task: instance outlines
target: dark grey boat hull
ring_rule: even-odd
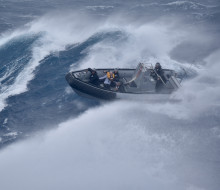
[[[94,97],[100,99],[106,100],[121,99],[154,99],[165,99],[169,98],[170,94],[178,88],[178,85],[176,88],[175,84],[178,84],[178,81],[174,82],[176,81],[170,77],[169,84],[172,86],[168,87],[167,82],[166,87],[162,88],[159,92],[155,90],[155,86],[150,84],[155,84],[154,82],[150,82],[149,79],[143,86],[147,89],[142,89],[135,87],[134,86],[132,90],[131,85],[123,87],[127,89],[123,91],[115,91],[111,89],[110,90],[105,88],[101,85],[94,85],[89,82],[89,76],[88,74],[85,78],[87,71],[85,70],[79,70],[81,71],[77,71],[71,72],[66,75],[66,79],[69,84],[77,94],[81,95],[79,96]],[[128,76],[130,72],[130,76],[134,73],[135,69],[119,69],[120,73],[120,75],[124,80],[124,77],[128,77]],[[101,75],[102,74],[104,70],[111,70],[109,69],[99,69],[95,70]],[[166,72],[171,72],[173,71],[167,69]],[[150,74],[148,73],[147,77]]]
[[[71,74],[73,73],[68,73],[65,78],[69,84],[73,89],[74,90],[78,93],[78,91],[82,93],[87,94],[94,97],[107,100],[111,100],[116,98],[116,92],[110,91],[100,88],[97,87],[93,85],[82,81],[76,78]]]

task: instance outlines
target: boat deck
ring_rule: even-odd
[[[137,70],[133,69],[118,69],[119,76],[120,76],[119,80],[120,82],[123,86],[123,90],[112,87],[110,89],[106,89],[103,82],[102,82],[98,85],[91,84],[89,78],[91,73],[89,71],[85,70],[78,71],[72,72],[72,75],[77,79],[85,83],[87,83],[96,87],[97,88],[105,89],[111,91],[116,92],[127,93],[146,94],[155,93],[155,88],[156,82],[151,75],[150,76],[152,70],[150,69],[140,73],[138,74],[140,75],[132,81],[132,79],[134,79],[135,71]],[[96,71],[99,77],[105,76],[107,71],[113,71],[113,69],[97,69]],[[171,77],[174,73],[172,70],[164,69],[164,75],[168,81],[170,75]],[[169,85],[169,82],[165,85],[171,89],[173,89],[171,85]],[[131,81],[133,82],[129,82],[130,81]]]

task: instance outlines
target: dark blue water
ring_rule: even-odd
[[[3,188],[14,189],[13,185],[6,186],[12,173],[16,177],[22,169],[28,182],[26,188],[42,189],[61,188],[60,184],[64,184],[65,189],[86,189],[90,186],[94,189],[158,189],[215,190],[219,189],[220,164],[219,156],[220,118],[219,59],[220,3],[214,0],[200,1],[107,1],[96,0],[92,1],[85,0],[81,1],[26,1],[0,0],[0,140],[2,171],[0,175],[0,179],[4,179]],[[162,104],[158,103],[123,101],[109,103],[81,97],[74,93],[65,80],[65,75],[71,70],[93,67],[135,67],[139,61],[153,64],[157,61],[161,62],[164,67],[175,69],[181,74],[183,67],[188,73],[188,80],[183,82],[183,88],[176,94],[182,101],[176,104]],[[55,171],[56,166],[61,172],[63,183],[45,181],[44,177],[39,178],[43,185],[40,185],[29,176],[29,167],[34,175],[41,173],[46,166],[45,177],[60,178]],[[53,131],[51,135],[46,135],[44,144],[29,141],[37,135],[41,136],[47,130]],[[23,189],[22,180],[17,180],[18,188]],[[17,156],[21,164],[15,164],[13,158]],[[51,156],[57,158],[48,166]],[[38,161],[39,167],[31,168]],[[76,175],[76,181],[68,179]],[[57,150],[53,150],[53,143],[57,146]],[[30,155],[26,153],[38,149]],[[99,178],[103,180],[103,184],[99,184]],[[23,139],[23,145],[17,144]],[[15,147],[10,153],[10,146]],[[45,160],[40,156],[45,154]],[[13,167],[16,171],[11,173]]]
[[[84,42],[74,45],[68,45],[66,50],[57,52],[50,54],[40,61],[40,65],[34,70],[34,79],[27,84],[28,91],[20,94],[8,97],[6,101],[7,106],[1,111],[1,143],[4,145],[14,140],[15,136],[24,137],[33,132],[52,127],[56,124],[66,120],[71,117],[76,116],[85,111],[88,107],[92,107],[99,104],[97,101],[82,98],[72,92],[67,93],[65,89],[69,88],[65,79],[65,76],[68,72],[71,64],[77,65],[78,61],[82,59],[86,56],[86,53],[82,53],[82,51],[104,40],[109,40],[113,42],[120,39],[122,37],[122,33],[118,32],[107,32],[105,33],[99,33],[92,36]],[[12,85],[18,75],[30,61],[32,54],[31,49],[38,41],[41,35],[31,35],[29,36],[24,36],[14,39],[3,45],[0,50],[2,70],[1,69],[2,78],[9,70],[9,74],[1,83],[3,87]],[[80,107],[75,106],[75,102],[82,102],[84,106]],[[17,134],[10,136],[4,136],[8,133]]]

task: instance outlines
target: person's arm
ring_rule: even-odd
[[[107,78],[107,75],[104,76],[99,78],[101,80]]]

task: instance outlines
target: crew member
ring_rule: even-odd
[[[113,73],[114,75],[114,79],[113,79],[115,82],[119,82],[119,76],[120,78],[118,70],[116,68]]]
[[[104,76],[99,78],[99,80],[104,80],[104,86],[108,89],[110,89],[110,87],[115,87],[116,83],[114,82],[114,78],[115,76],[113,72],[111,71],[109,72],[107,72],[105,76],[104,74]]]
[[[155,85],[156,92],[158,92],[165,87],[166,83],[165,85],[166,81],[166,78],[164,77],[164,73],[162,68],[159,62],[157,62],[155,66],[155,67],[151,73],[151,75],[156,81],[156,87]]]
[[[89,79],[90,81],[89,80],[90,83],[95,85],[99,85],[99,78],[96,71],[90,68],[88,68],[88,71],[91,72]]]

